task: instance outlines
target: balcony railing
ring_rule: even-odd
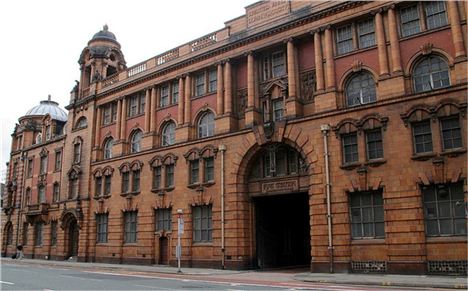
[[[147,68],[147,64],[145,63],[141,63],[141,64],[134,66],[128,69],[127,72],[128,77],[130,77],[138,74],[145,71]]]

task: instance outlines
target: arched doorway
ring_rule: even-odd
[[[70,221],[68,228],[68,244],[67,257],[76,257],[78,254],[79,231],[78,225],[76,219]]]
[[[65,259],[69,259],[71,257],[76,258],[78,254],[79,242],[79,225],[76,217],[71,211],[63,215],[62,222],[62,228],[64,229],[65,237],[64,251],[65,255]]]
[[[252,233],[255,251],[253,262],[254,267],[261,268],[270,268],[304,266],[309,266],[311,257],[309,197],[308,191],[309,185],[308,166],[300,152],[291,146],[283,143],[271,143],[257,150],[248,163],[246,182],[253,212],[251,217],[252,221]]]

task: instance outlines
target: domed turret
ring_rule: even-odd
[[[103,26],[103,29],[96,33],[88,43],[88,44],[90,47],[93,42],[102,41],[109,41],[114,43],[118,45],[119,49],[120,47],[120,45],[117,40],[115,34],[109,31],[108,29],[108,25],[107,24]]]
[[[89,94],[91,85],[104,79],[110,76],[112,76],[126,69],[126,63],[123,55],[121,51],[121,47],[114,34],[115,33],[110,32],[108,26],[104,25],[102,30],[94,34],[94,35],[83,50],[78,61],[81,68],[81,73],[79,85],[79,89],[74,91],[71,100],[85,97]]]
[[[33,117],[44,116],[48,114],[50,115],[53,120],[57,120],[62,122],[66,122],[67,120],[67,114],[64,110],[60,108],[58,103],[54,101],[52,101],[50,95],[49,95],[47,100],[40,101],[40,104],[28,110],[24,116],[19,119],[22,119],[28,117]]]

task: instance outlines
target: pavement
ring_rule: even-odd
[[[457,289],[468,290],[468,280],[466,276],[447,276],[425,275],[364,274],[348,273],[313,273],[294,270],[276,270],[270,271],[250,270],[240,271],[200,268],[182,268],[182,275],[203,276],[228,276],[231,278],[244,278],[252,276],[258,278],[264,277],[269,278],[273,277],[280,281],[287,277],[277,276],[283,272],[289,274],[288,278],[291,278],[296,281],[317,283],[357,285],[383,286],[402,287],[434,288]],[[60,267],[83,268],[93,268],[112,271],[142,272],[172,274],[178,274],[178,270],[176,267],[157,265],[136,265],[95,263],[68,261],[56,261],[50,260],[28,259],[14,260],[10,258],[1,258],[0,263],[6,262],[14,264],[43,265]]]

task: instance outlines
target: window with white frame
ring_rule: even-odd
[[[109,138],[105,140],[103,154],[104,159],[109,159],[113,157],[112,153],[113,143],[114,145],[114,140],[111,138]]]
[[[285,53],[282,51],[277,51],[273,52],[267,53],[263,56],[263,63],[262,61],[263,71],[263,80],[268,80],[273,78],[277,78],[286,75],[286,66]]]
[[[368,71],[362,71],[354,75],[349,79],[346,85],[345,91],[346,99],[346,105],[349,107],[375,102],[376,100],[376,85],[374,80],[372,76]]]
[[[166,146],[173,145],[175,142],[175,130],[176,126],[174,122],[173,121],[169,121],[164,125],[161,136],[162,136],[161,143],[162,146]]]
[[[141,130],[135,130],[131,137],[130,152],[131,153],[137,153],[141,151],[141,143],[142,135],[143,135]]]
[[[447,63],[440,57],[435,55],[431,55],[424,58],[418,62],[413,71],[413,75],[414,89],[416,93],[429,91],[450,86],[449,69]]]
[[[424,31],[434,29],[448,25],[448,22],[445,1],[426,1],[408,5],[403,4],[399,11],[400,19],[400,26],[401,36],[404,37],[410,36]]]
[[[211,111],[207,111],[209,112],[204,113],[199,120],[198,125],[198,138],[202,138],[209,137],[214,135],[214,125],[215,127],[214,120],[214,115]]]
[[[144,113],[146,100],[145,99],[145,94],[142,90],[142,92],[137,93],[132,96],[128,99],[128,111],[127,116],[130,117],[136,116]]]

